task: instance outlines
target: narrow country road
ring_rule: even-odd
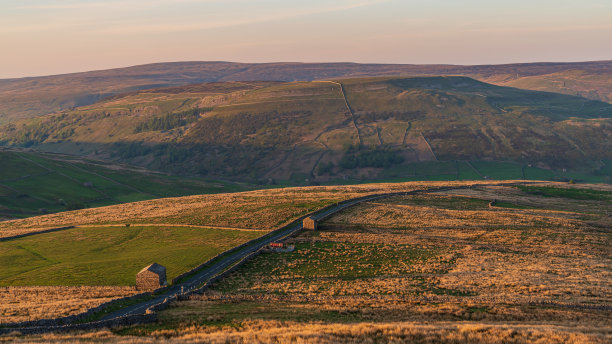
[[[202,269],[186,281],[172,286],[162,294],[150,300],[121,309],[105,316],[102,320],[107,320],[124,316],[140,314],[144,314],[149,307],[161,303],[166,299],[180,294],[185,291],[189,291],[198,287],[252,253],[273,242],[280,240],[297,232],[302,229],[301,219],[296,223],[292,223],[273,232],[263,240],[257,242],[236,252],[220,257],[218,262],[208,267]],[[397,195],[409,195],[421,193],[427,193],[477,187],[486,185],[488,184],[477,184],[470,186],[448,187],[442,187],[411,191],[377,194],[349,200],[338,204],[324,211],[315,214],[313,217],[320,221],[332,215],[357,204]],[[524,184],[522,183],[499,183],[506,185]]]
[[[55,326],[9,327],[4,331],[23,330],[38,333],[73,330],[90,326],[103,326],[107,327],[124,325],[123,320],[128,318],[144,316],[150,308],[162,304],[166,301],[177,300],[181,294],[192,291],[200,287],[236,264],[245,260],[251,255],[270,243],[281,240],[301,230],[304,216],[289,224],[265,235],[249,244],[229,250],[210,261],[200,269],[182,279],[182,282],[178,282],[156,295],[151,299],[128,306],[105,315],[102,319],[96,321]],[[480,187],[492,184],[488,183],[462,186],[437,187],[420,190],[376,194],[352,199],[337,203],[317,212],[307,215],[321,221],[345,209],[361,203],[399,195],[410,195]],[[506,186],[538,183],[536,182],[503,182],[494,185]]]

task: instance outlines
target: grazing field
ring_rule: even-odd
[[[472,164],[478,171],[482,175],[488,178],[497,179],[524,179],[523,173],[520,165],[511,163],[489,162],[480,161],[478,162],[473,162]]]
[[[101,286],[47,287],[35,286],[37,287],[0,287],[0,324],[60,317],[81,313],[89,309],[116,298],[133,295],[138,293],[134,287]]]
[[[548,185],[546,191],[555,195],[539,195],[520,188],[490,186],[473,189],[446,191],[429,195],[397,196],[352,207],[323,222],[320,231],[304,232],[286,241],[297,246],[294,252],[262,254],[216,284],[203,295],[179,302],[160,314],[158,323],[127,328],[110,333],[101,331],[97,335],[114,340],[136,342],[165,338],[174,341],[250,342],[302,341],[317,342],[408,341],[418,343],[487,343],[496,342],[531,343],[606,343],[612,341],[612,269],[610,199],[575,199],[574,194],[610,194],[610,187],[577,190],[559,185]],[[521,208],[497,207],[493,199],[516,206]]]
[[[144,267],[154,262],[161,264],[167,268],[167,276],[169,280],[224,251],[265,234],[261,231],[250,231],[226,229],[157,226],[153,227],[136,226],[96,227],[76,228],[55,232],[41,234],[0,242],[0,264],[5,267],[0,271],[0,286],[57,285],[120,285],[127,286],[134,285],[136,273]]]
[[[163,197],[238,191],[246,190],[249,186],[230,183],[175,177],[138,168],[58,155],[27,151],[0,150],[0,161],[2,165],[0,172],[0,218],[21,218],[62,211],[91,207],[96,207]]]
[[[423,183],[403,184],[380,184],[338,187],[317,187],[263,190],[231,194],[204,195],[162,199],[91,209],[85,209],[18,220],[0,222],[0,237],[5,238],[17,235],[30,234],[24,237],[0,241],[0,265],[5,266],[0,272],[0,286],[12,286],[3,290],[5,299],[21,300],[32,286],[55,286],[59,289],[47,288],[49,295],[39,292],[41,311],[28,313],[16,304],[8,305],[2,321],[9,322],[18,319],[35,319],[75,313],[87,306],[96,306],[96,301],[84,296],[82,303],[73,298],[62,301],[60,286],[106,285],[129,286],[134,284],[136,272],[154,261],[167,267],[169,280],[207,260],[218,253],[265,234],[269,230],[289,222],[305,214],[342,200],[374,193],[397,191],[409,191],[431,186]],[[76,225],[80,227],[44,233],[37,233],[46,229]],[[58,305],[57,310],[49,311],[46,305]],[[206,224],[218,228],[205,228]]]

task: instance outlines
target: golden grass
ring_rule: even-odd
[[[514,202],[529,206],[546,208],[547,209],[554,209],[560,212],[583,213],[605,212],[610,206],[604,202],[593,201],[589,200],[582,200],[579,202],[573,201],[569,201],[565,198],[552,198],[526,194],[514,187],[494,186],[483,188],[455,190],[448,192],[442,194],[482,198],[490,200]],[[581,184],[575,185],[555,183],[553,187],[562,188],[584,188],[602,191],[612,191],[612,185],[604,184]],[[547,186],[551,184],[536,184],[539,186]]]
[[[259,256],[200,296],[176,303],[161,313],[157,324],[139,326],[116,332],[103,331],[21,337],[14,335],[0,339],[19,342],[103,341],[124,343],[177,342],[244,343],[295,342],[324,343],[399,342],[430,343],[612,343],[612,226],[606,201],[590,201],[588,209],[582,208],[580,200],[546,198],[522,193],[513,188],[486,187],[475,190],[461,190],[414,196],[399,196],[362,204],[339,213],[322,223],[320,232],[306,231],[287,241],[296,245],[295,253],[267,253]],[[338,193],[345,197],[404,188],[412,189],[449,183],[376,184],[363,186],[272,190],[277,197],[305,197]],[[486,206],[491,198],[536,205],[539,209],[511,209]],[[472,204],[465,196],[485,199]],[[373,257],[383,262],[379,267]]]
[[[364,204],[346,210],[325,221],[320,232],[305,232],[289,240],[299,248],[299,255],[281,254],[262,255],[202,295],[177,303],[160,315],[161,328],[136,328],[127,332],[143,335],[142,339],[169,337],[176,341],[245,342],[303,341],[308,342],[381,342],[516,343],[603,343],[612,341],[612,259],[610,231],[592,223],[609,224],[604,201],[595,203],[589,216],[566,210],[584,201],[551,199],[547,205],[543,197],[521,194],[522,201],[536,203],[548,209],[509,209],[474,205],[455,195],[466,191],[452,191],[428,196],[401,196]],[[405,247],[430,252],[428,258],[411,261],[389,258],[375,276],[367,275],[367,256],[383,257],[392,248]],[[498,198],[519,197],[513,188],[487,188],[477,191]],[[339,278],[327,272],[331,267],[318,265],[319,260],[336,268],[340,277],[350,268],[358,272],[354,278]],[[344,248],[339,251],[304,249],[318,243],[324,244],[335,243]],[[356,263],[347,267],[345,256],[354,257]],[[308,267],[317,267],[314,276]]]
[[[54,318],[81,313],[113,299],[138,294],[134,287],[87,286],[71,287],[0,287],[0,324],[7,323]]]
[[[259,229],[271,229],[287,223],[309,212],[339,201],[371,194],[389,192],[409,191],[444,185],[470,185],[477,182],[412,182],[392,184],[370,184],[350,186],[310,187],[260,190],[254,191],[224,194],[191,196],[159,199],[58,213],[17,220],[0,222],[0,237],[4,237],[35,232],[51,228],[72,225],[130,223],[203,225]],[[488,182],[494,185],[498,182]]]
[[[198,326],[191,326],[178,336],[171,330],[160,330],[150,337],[119,336],[107,330],[103,330],[89,333],[47,334],[24,338],[14,335],[0,337],[0,342],[29,343],[103,342],[124,343],[197,343],[201,342],[212,343],[370,343],[450,343],[454,344],[469,343],[485,343],[489,344],[508,343],[571,343],[576,344],[599,343],[608,343],[611,337],[605,330],[591,327],[570,327],[543,325],[530,326],[493,324],[468,322],[459,324],[448,322],[429,324],[410,322],[392,322],[383,324],[368,322],[352,324],[300,323],[269,321],[250,321],[241,328],[208,329]],[[593,330],[597,332],[585,335]]]
[[[568,218],[555,216],[559,212],[531,212],[530,216],[525,216],[525,212],[517,212],[513,210],[498,209],[494,211],[486,210],[457,210],[441,209],[434,207],[429,207],[405,205],[397,205],[382,203],[368,203],[365,207],[361,207],[358,212],[351,211],[340,214],[333,220],[348,224],[372,226],[383,228],[409,228],[413,229],[424,228],[457,227],[473,227],[471,228],[498,226],[531,226],[544,222],[551,226],[577,226],[579,222]]]

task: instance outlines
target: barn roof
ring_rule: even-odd
[[[139,273],[141,273],[145,271],[150,271],[158,274],[162,274],[166,272],[166,268],[163,266],[159,264],[155,263],[152,264],[142,269]]]

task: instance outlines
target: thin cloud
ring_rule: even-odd
[[[129,2],[111,1],[104,2],[77,3],[52,3],[40,4],[24,5],[13,7],[13,9],[22,10],[51,10],[55,9],[57,10],[80,9],[103,8],[114,8],[121,4],[125,5],[125,4]]]
[[[155,24],[127,25],[119,25],[112,27],[105,28],[95,31],[96,33],[111,34],[150,34],[169,33],[186,32],[239,26],[284,20],[299,17],[333,12],[344,11],[374,5],[390,1],[388,0],[371,0],[337,6],[332,6],[310,10],[296,11],[288,11],[274,15],[258,16],[248,18],[211,21],[210,20],[198,22],[175,24],[177,23]]]
[[[68,10],[72,9],[76,10],[97,8],[112,9],[124,9],[127,7],[154,6],[159,5],[168,4],[168,1],[159,0],[155,1],[151,0],[147,1],[143,0],[133,0],[129,1],[110,1],[88,2],[51,3],[23,5],[12,7],[12,9],[21,10],[50,10],[54,9],[61,10]],[[220,0],[173,0],[172,4],[183,3],[200,3],[223,2]]]
[[[90,27],[90,20],[85,16],[65,18],[54,18],[45,22],[27,23],[20,21],[12,25],[7,25],[3,30],[5,34],[14,33],[30,33],[40,31],[61,30],[69,29],[79,33],[116,35],[137,34],[135,35],[170,33],[188,32],[264,23],[311,15],[342,11],[385,3],[391,0],[364,0],[358,2],[346,3],[334,6],[328,6],[309,9],[286,10],[275,14],[251,15],[247,18],[241,18],[235,15],[217,20],[181,20],[181,22],[173,22],[149,19],[139,24],[135,23],[136,19],[126,22],[117,22],[112,19],[104,21],[103,16],[95,22],[99,25],[95,28]],[[111,11],[120,10],[125,11],[141,9],[145,3],[148,7],[167,5],[169,1],[157,0],[133,0],[131,1],[114,1],[55,3],[25,5],[19,6],[20,9],[41,10],[86,10]],[[203,3],[226,3],[232,0],[174,0],[172,4],[182,3],[186,4]],[[100,27],[103,22],[106,26]]]

